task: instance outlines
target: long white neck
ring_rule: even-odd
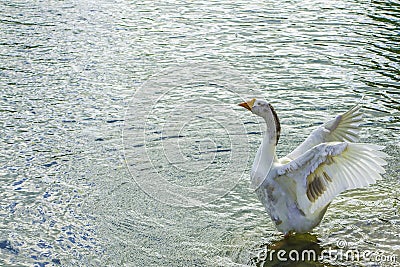
[[[262,114],[262,118],[264,119],[266,124],[266,128],[263,135],[263,139],[260,148],[260,162],[268,162],[271,158],[276,161],[277,160],[276,153],[276,146],[279,138],[280,130],[280,125],[279,121],[275,112],[272,108],[267,110]]]
[[[266,145],[271,145],[275,149],[279,139],[280,133],[280,123],[277,115],[272,106],[270,105],[268,109],[266,109],[264,113],[263,111],[262,117],[265,121],[266,125],[266,130],[264,133],[263,144],[265,141]]]
[[[257,188],[262,182],[262,181],[268,173],[273,163],[273,162],[277,161],[276,150],[277,141],[278,141],[280,133],[280,124],[276,114],[272,107],[263,112],[262,116],[266,123],[266,129],[264,133],[262,142],[258,150],[253,164],[252,173],[252,182]]]

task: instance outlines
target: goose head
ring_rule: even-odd
[[[252,113],[261,117],[264,119],[267,125],[267,132],[266,136],[276,144],[277,144],[280,136],[281,128],[279,119],[274,109],[271,104],[266,101],[253,98],[246,102],[240,103],[239,105],[251,111]]]
[[[247,109],[252,112],[252,113],[261,117],[265,118],[269,111],[270,112],[272,108],[272,107],[268,102],[264,100],[261,100],[254,98],[253,99],[246,102],[240,103],[239,106],[241,106]]]

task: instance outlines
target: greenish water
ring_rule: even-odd
[[[1,151],[0,166],[0,266],[260,266],[398,266],[400,261],[400,199],[398,158],[400,137],[400,1],[395,1],[148,1],[0,1],[0,147]],[[235,105],[251,97],[265,98],[273,104],[281,120],[282,133],[278,149],[280,157],[292,150],[320,123],[346,110],[359,101],[362,95],[365,117],[361,137],[362,141],[385,145],[385,150],[390,156],[383,180],[368,188],[343,193],[333,201],[320,225],[310,234],[283,241],[249,186],[248,172],[261,138],[261,128],[258,119]],[[270,249],[291,251],[338,249],[342,248],[362,252],[369,250],[387,256],[397,256],[397,263],[324,257],[323,262],[280,262],[275,259],[268,260]]]

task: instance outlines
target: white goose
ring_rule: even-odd
[[[251,182],[256,191],[257,195],[279,231],[283,232],[286,237],[295,232],[301,233],[308,232],[320,223],[330,203],[337,195],[346,190],[365,187],[382,178],[380,174],[385,172],[382,166],[387,164],[384,159],[387,155],[381,151],[384,147],[371,144],[357,143],[359,128],[362,116],[359,105],[354,107],[342,115],[338,116],[315,129],[307,139],[292,152],[279,160],[276,155],[276,147],[280,134],[280,124],[276,113],[271,105],[265,101],[253,99],[250,101],[239,104],[265,120],[267,128],[260,146],[257,152],[251,171]]]

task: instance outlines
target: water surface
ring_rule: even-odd
[[[4,1],[0,2],[0,107],[1,135],[0,248],[0,266],[243,266],[248,265],[269,266],[282,264],[275,262],[264,263],[264,248],[276,248],[320,251],[342,245],[359,251],[372,250],[400,258],[399,173],[400,85],[399,81],[400,1],[179,1],[159,2],[145,1]],[[281,120],[282,133],[277,153],[282,156],[298,145],[315,127],[359,102],[362,94],[365,118],[360,140],[387,146],[385,150],[390,156],[383,180],[370,188],[343,193],[333,201],[322,223],[309,235],[285,242],[275,229],[249,186],[248,173],[261,137],[262,126],[256,117],[235,105],[244,98],[265,98],[273,104]],[[325,259],[325,265],[383,266],[384,263]],[[307,262],[298,266],[315,266],[319,263]],[[173,186],[167,188],[160,177]]]

